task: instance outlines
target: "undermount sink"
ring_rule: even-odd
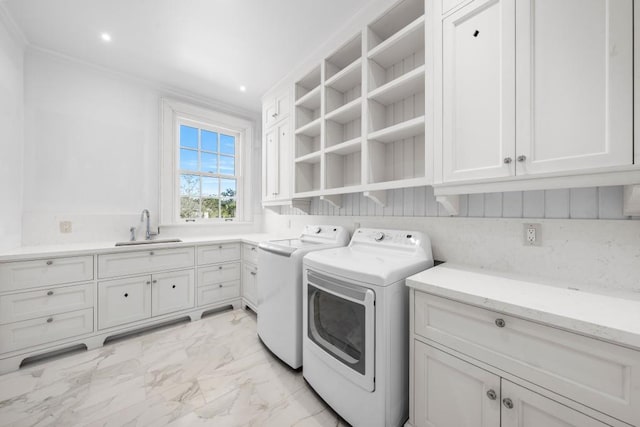
[[[156,244],[175,243],[179,243],[183,241],[179,239],[157,239],[155,240],[150,240],[132,241],[118,242],[114,245],[117,246],[124,246],[143,245]]]

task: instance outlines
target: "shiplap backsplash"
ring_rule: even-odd
[[[607,187],[496,193],[464,195],[460,196],[460,217],[495,218],[537,218],[560,219],[637,219],[623,215],[623,186],[618,186]],[[426,217],[449,216],[446,212],[435,200],[432,186],[392,190],[387,191],[387,206],[381,207],[359,193],[343,195],[342,205],[339,209],[324,201],[313,197],[309,215],[330,216],[383,216]],[[296,208],[282,207],[280,213],[284,215],[307,215]]]

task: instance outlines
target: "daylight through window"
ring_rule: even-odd
[[[239,134],[228,130],[191,123],[181,122],[179,126],[179,175],[180,197],[180,219],[231,219],[236,217],[237,203],[238,161],[237,157]]]

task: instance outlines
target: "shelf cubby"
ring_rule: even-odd
[[[381,45],[386,41],[398,36],[403,30],[420,17],[424,17],[425,9],[425,2],[422,0],[403,0],[388,11],[377,20],[368,26],[368,51],[372,52],[376,47]]]
[[[359,136],[348,140],[331,146],[325,149],[325,153],[329,153],[345,155],[360,151],[362,146],[362,138]]]
[[[314,163],[300,162],[295,162],[295,193],[306,193],[314,191],[319,191],[321,187],[321,162]]]
[[[361,136],[362,125],[361,116],[362,115],[359,114],[349,121],[339,121],[327,120],[325,129],[326,135],[326,145],[325,149],[329,149],[334,146]]]
[[[369,51],[367,57],[382,68],[386,70],[408,58],[412,58],[416,54],[424,52],[425,34],[425,17],[421,16],[401,30]]]
[[[425,66],[422,65],[384,84],[369,92],[368,98],[383,105],[389,105],[410,97],[420,93],[424,94],[425,88]]]
[[[334,77],[339,74],[362,57],[362,33],[357,33],[359,34],[342,46],[325,61],[325,80],[329,81]]]
[[[340,92],[344,93],[361,84],[362,78],[362,65],[363,63],[362,58],[359,58],[352,63],[330,78],[325,81],[325,86]]]
[[[313,153],[320,152],[321,148],[320,136],[319,135],[312,137],[302,134],[298,134],[295,138],[295,158],[301,157]]]
[[[321,67],[317,66],[300,80],[296,82],[295,87],[295,98],[296,104],[308,94],[314,91],[315,89],[320,87],[321,81]]]
[[[321,88],[322,87],[318,86],[309,92],[296,101],[295,105],[298,107],[302,107],[306,109],[311,111],[320,110],[321,102]]]
[[[318,117],[309,122],[307,122],[298,127],[295,132],[296,135],[304,135],[310,137],[319,137],[321,130],[321,119]]]
[[[320,151],[316,151],[296,158],[295,161],[297,163],[302,163],[315,164],[320,162],[321,160],[321,153]]]
[[[421,179],[425,177],[425,146],[424,129],[421,134],[414,135],[412,138],[389,143],[372,140],[368,140],[369,158],[369,183],[387,183]]]
[[[336,152],[332,153],[327,153],[325,158],[326,166],[326,188],[329,189],[355,186],[361,184],[361,151],[355,151],[350,153],[342,154]]]

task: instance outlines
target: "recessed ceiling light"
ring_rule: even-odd
[[[111,40],[111,35],[107,33],[102,33],[101,36],[102,40],[106,42],[110,42]]]
[[[239,90],[242,92],[246,92],[247,88],[244,86],[240,86]]]

